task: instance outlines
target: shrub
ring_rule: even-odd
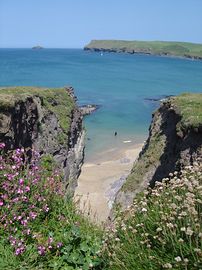
[[[201,185],[202,179],[202,172],[201,174],[202,164],[200,159],[194,166],[188,166],[179,173],[175,172],[161,182],[157,182],[154,189],[149,188],[135,200],[132,206],[126,211],[122,213],[117,213],[116,221],[113,225],[109,226],[104,245],[105,262],[109,262],[106,268],[111,270],[154,269],[202,269],[202,242],[201,219],[202,189]]]

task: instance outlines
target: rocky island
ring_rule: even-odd
[[[39,50],[43,49],[43,47],[39,45],[35,45],[37,46],[33,46],[32,49],[35,50]]]
[[[169,56],[182,57],[194,59],[202,59],[202,44],[191,43],[185,42],[178,42],[156,41],[135,41],[115,40],[92,40],[89,44],[84,47],[84,50],[92,51],[109,52],[123,53],[136,54],[146,54],[150,55]]]

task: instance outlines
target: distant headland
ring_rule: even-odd
[[[152,55],[167,56],[186,57],[184,58],[198,59],[202,60],[202,44],[191,43],[187,42],[179,42],[157,41],[135,41],[115,40],[92,40],[89,44],[84,47],[84,50],[107,52],[125,53],[136,54],[145,54]]]
[[[39,45],[35,46],[33,46],[32,49],[36,50],[43,49],[43,47]]]

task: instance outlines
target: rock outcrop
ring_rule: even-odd
[[[33,46],[32,49],[35,50],[39,50],[43,49],[43,47],[39,45],[35,45],[37,46]]]
[[[79,107],[80,110],[83,116],[89,115],[96,111],[97,110],[102,106],[99,105],[90,104],[86,105],[83,105]]]
[[[5,142],[7,150],[15,149],[21,147],[28,149],[31,148],[40,152],[40,156],[51,155],[59,166],[64,176],[64,180],[66,184],[68,193],[72,194],[77,184],[77,179],[80,173],[84,155],[84,130],[82,124],[82,115],[76,104],[76,99],[74,96],[72,88],[56,89],[51,89],[23,87],[18,87],[16,88],[4,88],[0,89],[0,141]]]
[[[130,175],[128,177],[116,197],[116,204],[120,204],[124,209],[131,204],[136,194],[143,190],[147,185],[154,186],[156,181],[160,181],[164,178],[168,177],[170,173],[177,172],[185,166],[193,164],[195,160],[202,157],[202,94],[184,94],[180,96],[168,98],[162,102],[160,108],[154,113],[151,125],[149,131],[149,136],[137,160],[134,165]]]

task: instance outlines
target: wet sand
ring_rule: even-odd
[[[99,154],[99,156],[95,157],[94,160],[90,160],[84,163],[81,174],[78,180],[78,186],[75,193],[75,200],[79,200],[79,206],[81,210],[90,215],[91,219],[96,221],[101,222],[106,220],[109,214],[116,192],[119,190],[128,174],[129,174],[132,168],[134,162],[142,148],[143,144],[136,144],[126,143],[119,149],[109,149],[109,150]]]

